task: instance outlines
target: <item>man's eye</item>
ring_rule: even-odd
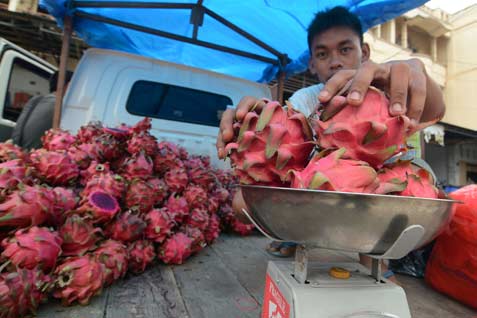
[[[349,52],[353,49],[350,47],[345,47],[341,49],[341,52],[344,54],[350,53]]]
[[[326,58],[327,54],[324,52],[317,52],[315,56],[320,59]]]

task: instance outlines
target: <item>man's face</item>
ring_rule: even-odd
[[[351,29],[346,27],[333,27],[315,36],[311,45],[311,52],[309,64],[309,69],[311,73],[317,76],[320,82],[324,83],[328,80],[338,71],[342,69],[357,69],[361,63],[369,59],[369,48],[366,44],[361,45],[359,36]]]

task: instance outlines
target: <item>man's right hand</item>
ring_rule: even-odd
[[[265,105],[264,101],[251,96],[247,96],[243,97],[235,109],[230,108],[225,111],[222,116],[218,135],[216,145],[218,156],[220,159],[224,159],[226,156],[225,149],[225,145],[233,140],[234,134],[233,125],[234,121],[239,121],[243,120],[246,114],[254,107],[258,113]]]

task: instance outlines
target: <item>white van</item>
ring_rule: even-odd
[[[10,139],[14,127],[23,107],[30,98],[39,95],[45,95],[49,93],[49,78],[56,68],[42,59],[14,44],[0,37],[0,142]]]
[[[60,127],[75,133],[80,126],[92,121],[101,121],[109,126],[115,126],[121,123],[134,124],[146,116],[152,118],[152,133],[160,140],[165,140],[182,145],[192,154],[209,155],[216,166],[223,166],[217,159],[215,145],[221,115],[226,108],[237,104],[244,95],[271,98],[271,92],[268,85],[258,83],[217,73],[121,52],[99,49],[89,49],[81,59],[75,71],[64,99]]]

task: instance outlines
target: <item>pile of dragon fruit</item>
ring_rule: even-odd
[[[232,198],[237,180],[228,172],[212,168],[208,157],[189,155],[184,148],[168,142],[159,142],[150,134],[151,120],[146,118],[133,127],[123,125],[117,128],[107,128],[96,122],[80,128],[76,136],[61,130],[50,130],[42,138],[43,148],[26,153],[10,142],[0,144],[0,222],[1,248],[0,295],[0,317],[21,317],[33,314],[40,302],[50,295],[61,300],[66,306],[75,303],[86,304],[106,286],[123,277],[127,272],[140,273],[155,261],[167,264],[181,264],[190,256],[214,242],[222,230],[231,230],[245,236],[253,230],[253,226],[242,223],[234,217],[231,206]]]
[[[322,109],[308,118],[289,105],[285,108],[275,101],[268,101],[261,110],[254,109],[248,112],[243,120],[234,123],[236,140],[226,145],[226,149],[236,173],[242,184],[250,184],[320,190],[378,194],[387,194],[418,197],[436,198],[440,195],[428,171],[412,164],[410,160],[399,160],[389,161],[394,155],[407,152],[406,138],[421,128],[411,124],[411,120],[406,116],[390,117],[389,112],[389,102],[383,93],[373,88],[369,88],[362,105],[358,107],[347,105],[334,116],[326,120],[319,117]]]

